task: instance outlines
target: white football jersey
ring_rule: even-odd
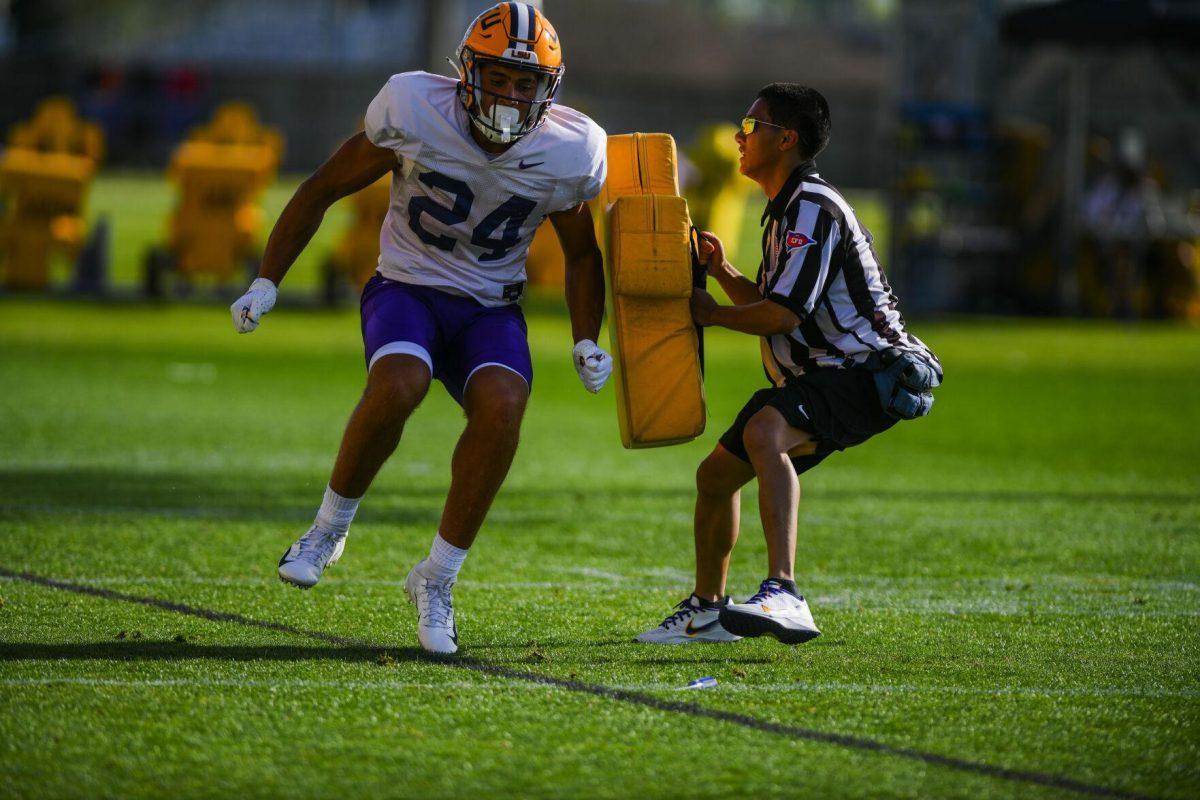
[[[395,151],[401,163],[392,180],[390,206],[381,230],[379,270],[384,276],[402,282],[430,286],[473,298],[488,307],[517,302],[524,288],[527,252],[534,233],[546,215],[576,206],[598,195],[606,175],[606,133],[588,117],[563,105],[552,104],[543,123],[498,156],[487,155],[471,137],[467,112],[457,98],[455,79],[422,72],[409,72],[392,76],[369,106],[365,120],[366,135],[375,145]]]

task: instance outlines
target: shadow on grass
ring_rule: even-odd
[[[242,518],[249,514],[287,520],[309,520],[319,504],[325,479],[298,473],[275,472],[264,474],[163,472],[66,467],[25,469],[0,467],[0,513],[141,513],[207,519]],[[1193,493],[1164,491],[1111,493],[1091,491],[982,489],[970,491],[915,487],[903,490],[872,489],[870,500],[896,506],[937,503],[1080,504],[1107,505],[1152,504],[1182,507],[1200,502]],[[504,487],[498,500],[510,512],[536,508],[540,520],[548,513],[578,514],[591,508],[601,512],[629,503],[644,504],[658,502],[690,509],[695,491],[689,487],[613,486],[590,487],[586,492],[567,487]],[[395,478],[384,477],[372,490],[361,518],[381,523],[437,525],[447,488],[444,482],[395,486]],[[861,488],[830,488],[808,490],[807,497],[813,500],[862,501]]]
[[[123,471],[104,468],[0,469],[0,512],[68,513],[77,512],[162,514],[200,518],[240,518],[249,515],[301,520],[309,520],[320,503],[325,481],[295,473],[254,474]],[[535,506],[542,515],[558,505],[573,512],[581,506],[608,508],[617,502],[654,500],[659,499],[691,506],[692,489],[635,487],[591,488],[587,492],[569,488],[505,487],[498,502],[520,507]],[[393,478],[384,477],[372,490],[362,518],[384,523],[437,525],[448,486],[443,484],[396,486]]]
[[[337,661],[353,663],[384,663],[433,661],[434,657],[415,647],[400,648],[388,647],[355,646],[277,645],[214,645],[185,642],[154,640],[125,640],[56,644],[29,642],[0,643],[0,661],[59,661],[90,660],[117,661],[172,661],[197,660],[297,662],[302,661]]]

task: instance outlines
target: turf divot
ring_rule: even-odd
[[[867,738],[827,732],[767,721],[737,713],[708,708],[694,703],[663,699],[638,691],[562,679],[478,661],[467,657],[431,657],[429,661],[482,674],[585,694],[670,713],[675,713],[722,722],[761,732],[897,757],[1007,781],[1041,786],[1093,797],[1145,798],[1149,796],[1086,783],[1058,775],[1012,769],[909,748],[897,747]],[[382,655],[396,652],[397,648],[343,636],[152,597],[134,595],[103,588],[11,570],[0,566],[0,576],[49,588],[116,601],[136,604],[193,617],[279,632]]]

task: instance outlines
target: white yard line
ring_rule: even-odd
[[[984,688],[953,686],[921,686],[909,684],[875,684],[832,682],[807,682],[758,684],[723,682],[716,687],[717,692],[791,694],[826,694],[843,692],[868,694],[985,696],[1034,698],[1103,697],[1165,699],[1194,699],[1200,697],[1200,690],[1161,690],[1120,687],[1024,687]],[[323,688],[357,690],[438,690],[511,689],[542,691],[562,691],[560,686],[497,678],[492,680],[431,682],[427,681],[286,680],[226,679],[146,679],[140,680],[74,677],[0,678],[0,687],[30,687],[64,685],[129,688],[175,687],[254,688]],[[683,688],[675,684],[655,682],[647,683],[608,685],[610,689],[642,692],[673,691]]]
[[[590,567],[569,566],[562,568],[563,572],[601,579],[618,583],[623,583],[628,581],[628,576],[621,574],[602,570]]]

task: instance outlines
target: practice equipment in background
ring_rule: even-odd
[[[10,133],[9,146],[0,159],[0,272],[5,289],[43,290],[49,285],[52,259],[58,254],[73,262],[84,245],[85,230],[84,207],[87,191],[104,151],[104,138],[99,126],[81,119],[71,101],[62,97],[52,97],[40,102],[31,121],[15,125]]]
[[[281,134],[260,124],[253,109],[245,103],[233,102],[220,106],[210,124],[195,129],[173,155],[168,175],[179,188],[179,202],[169,221],[166,247],[155,248],[147,255],[144,286],[148,296],[162,295],[164,272],[173,270],[176,280],[188,285],[203,277],[223,283],[257,273],[259,254],[258,234],[262,215],[258,202],[264,190],[273,182],[283,149]]]

